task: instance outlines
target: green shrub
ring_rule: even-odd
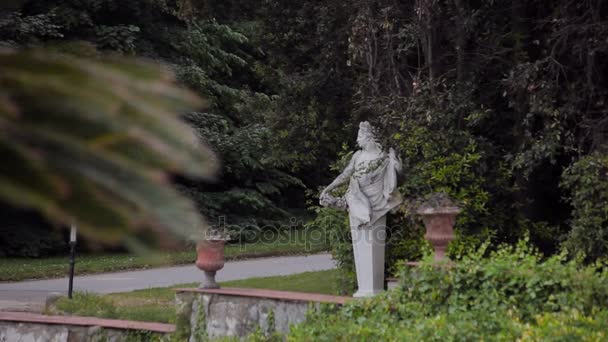
[[[86,316],[90,316],[106,318],[118,318],[118,314],[117,309],[112,302],[101,296],[92,293],[74,292],[73,299],[68,299],[67,297],[61,298],[55,303],[56,309],[62,312],[73,315]]]
[[[66,253],[70,250],[66,242],[61,233],[58,229],[54,229],[39,215],[30,211],[15,209],[1,204],[0,209],[0,217],[2,217],[2,222],[0,222],[0,257],[39,257],[58,254],[62,252]]]
[[[95,33],[97,37],[97,43],[101,49],[107,49],[127,53],[134,53],[136,47],[135,43],[137,34],[140,30],[139,26],[129,25],[123,25],[111,26],[101,25],[96,27],[95,28]]]
[[[583,253],[591,260],[607,255],[608,249],[608,154],[595,153],[582,158],[566,170],[563,175],[561,186],[570,191],[569,201],[573,208],[572,230],[564,246],[575,252]]]
[[[139,302],[134,298],[131,303],[127,301],[122,302],[118,299],[92,293],[74,292],[72,300],[65,297],[61,298],[49,309],[49,313],[57,313],[65,315],[73,315],[138,321],[153,322],[174,323],[176,319],[175,312],[170,304],[151,302],[147,303],[143,302]]]
[[[566,262],[564,254],[551,257],[543,261],[539,253],[527,246],[528,240],[521,240],[516,247],[507,246],[491,253],[489,258],[483,258],[485,247],[480,249],[477,254],[464,258],[452,269],[440,268],[427,264],[419,268],[401,268],[400,278],[403,283],[403,289],[410,299],[435,305],[438,311],[443,307],[461,311],[480,310],[486,313],[505,311],[510,311],[517,317],[528,322],[536,315],[546,312],[553,312],[576,309],[585,314],[590,314],[598,303],[608,303],[608,272],[596,266],[582,267],[574,260]]]
[[[602,310],[591,316],[586,316],[575,310],[567,312],[553,313],[542,314],[536,317],[535,325],[524,327],[521,334],[521,341],[605,341],[607,337],[608,327],[608,311]]]
[[[529,241],[523,240],[515,247],[502,247],[485,258],[487,243],[476,253],[465,257],[452,267],[438,267],[427,260],[418,268],[400,267],[400,287],[371,299],[357,300],[346,305],[337,313],[311,313],[304,323],[293,328],[289,340],[340,341],[394,340],[405,341],[463,341],[480,340],[503,341],[524,340],[528,341],[565,340],[601,340],[606,332],[606,319],[608,312],[608,270],[602,265],[582,266],[574,260],[566,262],[563,254],[543,260],[539,253],[526,246]]]

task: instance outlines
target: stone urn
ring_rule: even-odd
[[[445,260],[445,255],[448,244],[455,238],[454,229],[455,220],[457,215],[461,210],[445,193],[439,193],[431,196],[424,204],[420,206],[417,212],[422,217],[426,230],[425,238],[430,242],[435,252],[434,257],[435,261],[441,261]]]
[[[205,273],[202,283],[200,284],[200,288],[209,289],[219,288],[219,285],[216,283],[215,278],[216,272],[224,267],[225,258],[224,257],[225,239],[217,238],[213,238],[199,241],[196,248],[197,254],[196,266]]]

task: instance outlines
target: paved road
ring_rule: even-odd
[[[168,286],[202,281],[202,273],[194,266],[182,266],[178,267],[160,268],[145,270],[111,273],[86,276],[78,276],[74,278],[74,291],[84,291],[98,293],[105,293],[124,292],[139,289]],[[225,281],[268,276],[295,274],[305,272],[333,269],[336,265],[329,254],[317,254],[315,255],[265,258],[227,262],[222,270],[218,271],[216,281]],[[14,307],[17,308],[28,303],[39,303],[45,299],[48,294],[55,292],[67,293],[68,278],[47,280],[29,281],[10,283],[0,283],[0,310]]]

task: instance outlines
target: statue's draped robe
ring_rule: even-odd
[[[397,173],[400,169],[401,165],[399,161],[390,155],[383,154],[377,161],[375,165],[363,171],[355,171],[351,177],[348,189],[345,196],[349,211],[349,220],[351,229],[374,226],[372,225],[389,211],[402,203],[402,199],[398,191],[396,191],[397,183]]]

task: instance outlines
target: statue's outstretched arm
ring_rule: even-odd
[[[354,172],[356,159],[359,153],[359,151],[354,154],[349,163],[339,176],[329,185],[324,189],[322,193],[328,193],[334,189],[345,183],[349,180],[351,176]]]

